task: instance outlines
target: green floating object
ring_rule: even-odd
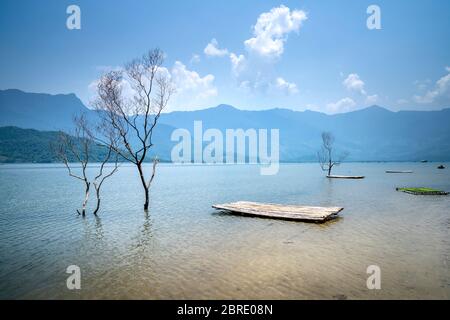
[[[406,193],[418,195],[448,195],[449,193],[444,191],[431,188],[421,187],[419,188],[396,188],[397,191],[401,191]]]

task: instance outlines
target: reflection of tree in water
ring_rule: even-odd
[[[335,207],[340,205],[341,200],[337,199],[336,195],[336,191],[335,180],[331,179],[324,178],[321,188],[322,192],[321,202],[320,206],[330,206]],[[316,224],[320,228],[326,228],[333,224],[341,222],[343,217],[339,214],[337,217],[323,223]]]
[[[95,215],[94,220],[88,219],[83,219],[83,225],[84,229],[83,242],[90,241],[94,243],[99,241],[94,241],[97,240],[103,240],[104,236],[104,232],[102,222],[100,217]]]
[[[138,261],[135,262],[140,264],[145,261],[146,263],[150,262],[147,260],[153,260],[153,246],[154,248],[153,226],[154,220],[153,222],[151,203],[150,204],[150,209],[143,212],[143,220],[141,226],[140,226],[136,235],[132,240],[130,247],[127,254],[129,261],[133,259]]]
[[[334,199],[335,191],[334,193],[335,185],[335,181],[332,179],[323,179],[322,189],[323,191],[323,205],[326,206],[335,206],[333,203]]]
[[[153,220],[149,211],[145,211],[144,214],[144,220],[137,236],[137,240],[135,244],[133,245],[136,250],[137,248],[137,254],[140,255],[144,255],[146,250],[151,246],[153,238],[152,228],[153,224]]]
[[[104,238],[103,226],[102,225],[101,219],[100,217],[96,215],[95,218],[95,224],[96,238],[100,240]]]

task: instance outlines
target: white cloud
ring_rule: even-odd
[[[185,109],[193,107],[198,107],[206,104],[210,102],[210,98],[214,97],[218,95],[218,90],[214,84],[215,77],[211,74],[208,74],[202,77],[196,71],[190,70],[180,61],[176,61],[171,69],[160,67],[157,73],[162,74],[171,80],[176,90],[169,102],[168,111],[172,111],[176,109]],[[123,96],[128,99],[132,99],[135,93],[130,83],[125,74],[121,82],[122,92]],[[96,94],[98,79],[89,84],[88,88],[92,99]],[[111,70],[114,68],[105,68],[105,70]]]
[[[246,66],[244,65],[246,60],[245,56],[241,54],[239,56],[234,53],[231,53],[229,57],[232,65],[232,70],[235,75],[239,75],[244,68]]]
[[[239,88],[242,89],[248,90],[252,89],[252,85],[249,80],[245,80],[243,81],[239,84]]]
[[[306,110],[310,110],[319,111],[321,108],[317,105],[312,103],[308,103],[307,105],[306,103]]]
[[[378,100],[378,95],[376,94],[372,95],[370,95],[366,96],[366,100],[365,101],[367,105],[371,105],[375,104]]]
[[[258,91],[261,93],[265,93],[275,82],[275,78],[271,76],[271,72],[267,69],[272,65],[254,57],[249,57],[242,54],[238,55],[234,53],[230,53],[229,58],[230,58],[232,73],[240,89],[244,89],[250,91]]]
[[[204,50],[204,53],[208,56],[220,57],[224,56],[228,54],[228,50],[226,49],[221,49],[219,48],[217,40],[213,38],[210,43],[208,43]]]
[[[413,83],[416,87],[419,92],[423,92],[428,88],[431,83],[431,80],[429,79],[425,79],[427,80],[417,80]]]
[[[135,94],[135,91],[132,86],[129,80],[123,67],[117,66],[102,66],[97,68],[102,74],[112,72],[112,71],[117,72],[123,72],[123,76],[119,84],[121,89],[122,97],[128,100],[132,100]],[[99,79],[93,81],[88,85],[89,99],[89,104],[93,103],[97,97],[97,92],[99,81]],[[166,70],[168,69],[162,68]],[[145,81],[145,79],[142,80]]]
[[[417,103],[422,104],[428,104],[433,103],[437,101],[442,101],[445,103],[449,103],[450,99],[450,67],[446,67],[447,74],[436,81],[434,87],[426,92],[425,94],[421,95],[417,95],[413,96],[413,100]]]
[[[326,107],[328,112],[333,113],[347,112],[352,110],[356,105],[355,101],[352,99],[348,97],[346,97],[334,103],[328,103]]]
[[[253,28],[253,37],[243,42],[247,50],[247,54],[239,54],[232,52],[228,53],[231,64],[231,69],[237,84],[240,89],[262,93],[283,93],[288,95],[298,93],[297,84],[287,82],[283,77],[275,74],[275,64],[280,60],[271,58],[280,57],[284,50],[284,45],[287,40],[287,36],[290,32],[299,31],[302,21],[307,19],[306,15],[303,11],[297,10],[292,10],[284,5],[272,8],[269,12],[262,13],[258,18]],[[212,42],[213,47],[218,49],[217,41]]]
[[[191,94],[194,100],[205,99],[214,96],[218,95],[218,90],[214,85],[214,81],[215,77],[211,74],[201,77],[197,72],[189,70],[186,67],[182,62],[176,61],[171,71],[171,77],[177,91],[177,94],[186,93]]]
[[[298,32],[303,21],[307,19],[307,16],[305,12],[300,10],[295,10],[291,11],[288,7],[281,5],[282,6],[273,8],[268,12],[262,13],[258,18],[253,30],[254,37],[247,40],[244,43],[247,49],[267,57],[278,57],[284,52],[284,44],[287,39],[287,34],[293,31]]]
[[[349,90],[358,92],[364,95],[366,95],[366,93],[364,89],[365,84],[360,78],[358,74],[354,73],[348,75],[346,79],[343,81],[343,85]]]
[[[292,95],[298,93],[298,89],[296,84],[294,83],[287,82],[287,81],[280,77],[278,77],[275,84],[276,88],[288,95]]]
[[[190,63],[193,64],[199,63],[200,61],[201,60],[199,55],[197,54],[193,54],[190,60]]]
[[[409,101],[406,99],[400,98],[402,99],[399,99],[395,102],[399,105],[400,105],[408,103]]]
[[[358,101],[362,102],[362,98],[364,98],[365,96],[364,103],[367,105],[372,105],[376,103],[380,97],[376,94],[374,94],[370,95],[365,89],[365,83],[360,77],[357,73],[351,73],[344,79],[342,83],[345,88],[349,91],[358,94],[357,97]],[[341,78],[343,76],[342,72],[341,74]]]
[[[271,65],[259,59],[252,58],[250,59],[243,55],[237,55],[231,52],[230,57],[233,75],[235,76],[239,88],[248,91],[275,94],[281,93],[287,95],[298,94],[297,84],[286,81],[282,76],[274,76]]]

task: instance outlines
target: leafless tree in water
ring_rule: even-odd
[[[94,188],[96,192],[96,200],[97,198],[96,206],[93,212],[94,215],[96,215],[100,208],[101,200],[101,187],[105,180],[114,174],[118,169],[119,164],[118,163],[118,154],[110,147],[108,147],[108,151],[107,155],[101,163],[100,168],[98,175],[94,178],[93,182]],[[111,157],[114,157],[114,166],[110,171],[105,173],[105,169],[104,168],[106,163],[110,161]]]
[[[343,154],[336,159],[334,157],[333,150],[335,139],[331,132],[322,132],[322,145],[321,150],[317,154],[319,163],[323,171],[327,171],[327,175],[329,176],[331,175],[331,171],[334,166],[338,166],[348,155],[348,153]]]
[[[113,150],[126,160],[134,164],[139,174],[145,197],[144,210],[148,210],[149,202],[149,190],[155,174],[157,159],[153,159],[152,173],[149,178],[145,175],[143,164],[153,144],[152,139],[153,133],[161,113],[167,105],[171,95],[174,91],[168,74],[165,69],[161,68],[164,58],[163,52],[158,49],[153,49],[141,57],[130,62],[122,70],[111,71],[103,75],[98,81],[97,90],[98,97],[94,104],[102,120],[100,128],[107,135],[111,133],[120,137],[120,144],[112,146]],[[99,141],[108,145],[108,143],[99,139]]]
[[[85,114],[74,118],[75,129],[74,130],[74,136],[64,132],[60,132],[57,143],[54,147],[56,155],[60,161],[64,164],[67,169],[70,176],[79,180],[83,181],[85,188],[85,194],[81,210],[76,209],[79,215],[86,216],[86,208],[90,195],[91,185],[93,185],[95,190],[97,202],[93,212],[96,216],[100,208],[101,196],[101,187],[106,179],[113,175],[118,169],[118,154],[113,150],[116,144],[116,140],[113,135],[108,136],[110,142],[107,147],[106,155],[102,158],[97,175],[93,179],[89,179],[88,170],[89,163],[93,160],[92,155],[93,149],[96,145],[94,135],[90,128],[85,116]],[[112,160],[114,160],[112,169],[106,171],[105,165]],[[81,170],[76,170],[75,166],[81,165]],[[76,162],[70,162],[71,158]],[[75,173],[75,171],[80,171],[80,173]]]

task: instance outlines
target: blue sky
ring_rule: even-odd
[[[0,4],[0,89],[15,88],[33,92],[60,93],[76,93],[87,105],[94,95],[93,84],[103,71],[117,67],[155,46],[163,49],[167,56],[165,65],[178,89],[168,110],[191,110],[214,106],[221,103],[231,104],[239,108],[254,110],[279,107],[301,110],[310,109],[330,113],[350,111],[376,104],[395,110],[434,110],[450,106],[450,1],[402,0],[390,1],[340,0],[288,1],[198,1],[62,1],[42,0],[38,1],[2,0]],[[67,8],[72,3],[81,8],[81,30],[70,30],[66,28]],[[373,3],[381,8],[381,30],[369,30],[366,25],[367,16],[366,9]]]

